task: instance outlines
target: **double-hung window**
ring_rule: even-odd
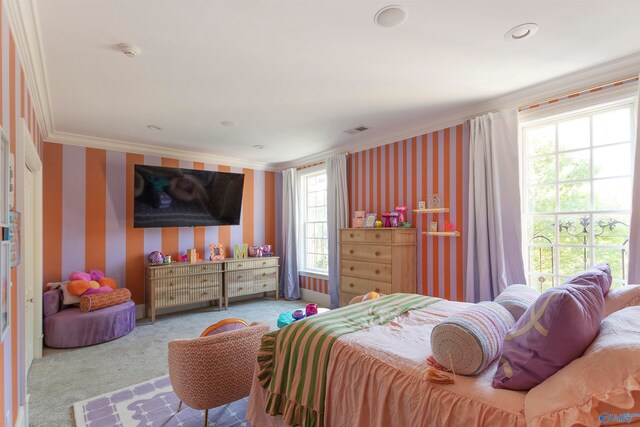
[[[571,276],[598,263],[606,262],[610,264],[615,287],[626,283],[632,190],[633,157],[634,153],[635,104],[632,98],[544,118],[521,124],[523,171],[524,229],[525,260],[528,271],[528,283],[541,291],[561,283]]]
[[[316,169],[300,174],[300,201],[301,207],[300,211],[301,237],[303,259],[301,263],[305,272],[324,274],[328,274],[328,245],[327,222],[327,177],[325,169]]]

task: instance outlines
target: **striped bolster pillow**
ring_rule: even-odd
[[[437,363],[449,370],[462,375],[476,375],[483,371],[487,366],[501,354],[504,336],[515,323],[513,316],[502,306],[493,302],[481,302],[449,317],[434,327],[431,336],[431,346],[434,358]]]
[[[83,312],[89,312],[119,304],[131,300],[131,294],[129,290],[125,288],[120,288],[110,292],[88,295],[83,295],[80,299],[80,307]]]
[[[517,322],[530,306],[533,305],[540,295],[540,292],[534,288],[523,284],[513,284],[504,289],[501,294],[495,298],[494,302],[499,304],[509,311]]]

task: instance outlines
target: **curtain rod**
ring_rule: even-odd
[[[301,166],[300,166],[295,169],[300,170],[301,170],[324,164],[327,163],[323,160],[312,163]],[[343,154],[347,157],[351,154],[349,152],[347,152]]]
[[[618,86],[631,81],[638,81],[638,75],[626,78],[603,84],[601,84],[585,89],[568,93],[564,95],[558,96],[534,103],[526,106],[518,107],[518,112],[530,109],[536,108],[542,105],[556,102],[563,99],[571,98],[590,92],[594,92],[599,91],[607,87],[614,86]]]

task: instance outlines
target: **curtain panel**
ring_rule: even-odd
[[[282,208],[282,243],[283,241],[282,255],[281,295],[288,300],[296,300],[301,298],[298,274],[298,247],[297,243],[298,235],[298,178],[296,168],[291,168],[283,171]]]
[[[331,308],[337,308],[339,304],[340,257],[339,246],[339,229],[348,227],[349,208],[348,201],[347,172],[347,165],[345,155],[337,155],[326,159],[327,183],[327,216],[328,238],[328,252],[329,292],[331,304]]]

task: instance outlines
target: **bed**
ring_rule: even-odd
[[[617,345],[627,367],[613,375],[608,371],[609,379],[587,378],[582,391],[588,393],[608,381],[625,381],[626,388],[597,399],[585,405],[583,396],[566,396],[568,389],[557,386],[568,383],[558,375],[566,369],[573,370],[577,380],[586,367],[574,366],[578,359],[530,392],[495,389],[491,385],[496,368],[497,359],[478,376],[456,376],[454,384],[440,384],[429,381],[424,377],[429,365],[425,361],[430,354],[430,334],[436,324],[472,304],[436,299],[427,304],[420,297],[415,296],[423,307],[407,310],[383,324],[370,325],[340,336],[332,345],[328,359],[324,392],[320,403],[316,397],[316,410],[322,412],[322,418],[303,419],[302,425],[363,427],[388,426],[520,426],[572,425],[575,421],[581,425],[600,425],[602,413],[616,414],[627,411],[629,416],[638,415],[633,421],[640,421],[640,362],[634,362],[634,357],[640,360],[640,306],[625,310],[637,310],[612,319],[612,335],[617,337]],[[273,396],[259,376],[265,371],[258,364],[247,408],[247,418],[253,426],[270,427],[291,425],[291,414],[271,416],[266,413]],[[624,327],[633,343],[619,342],[619,329]],[[597,354],[614,364],[617,356]],[[568,381],[569,386],[580,388],[581,384]],[[623,305],[618,297],[616,301],[619,310]],[[588,360],[582,360],[588,368],[592,363]],[[550,395],[554,396],[555,402],[547,402]],[[608,419],[611,425],[616,424],[615,419]],[[637,286],[635,302],[639,302]],[[288,395],[281,398],[296,400]],[[330,312],[340,313],[344,308]],[[565,395],[556,393],[560,388]]]

